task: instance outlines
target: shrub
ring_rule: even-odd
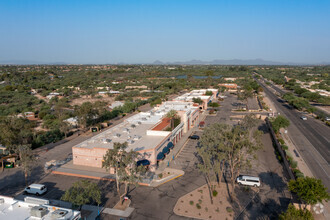
[[[288,150],[288,146],[287,145],[283,145],[281,146],[283,150]]]
[[[190,201],[189,204],[192,205],[195,203],[192,201]]]
[[[298,169],[293,169],[293,171],[295,175],[297,178],[302,177],[304,177],[304,174]]]
[[[220,211],[218,207],[217,208],[215,211],[218,212]]]
[[[200,200],[199,198],[198,203],[201,204],[202,202],[201,198]]]
[[[196,205],[197,209],[201,209],[201,207],[199,203],[196,203]]]
[[[297,169],[297,161],[292,160],[291,162],[290,160],[290,166],[295,169],[296,167]]]
[[[283,139],[279,138],[278,140],[281,145],[284,145],[285,143]]]
[[[214,189],[212,193],[214,197],[216,197],[218,193],[216,190],[215,191]]]
[[[231,207],[226,207],[226,211],[229,213],[231,213],[233,211]]]
[[[206,207],[205,206],[205,211],[208,212],[208,208]]]
[[[159,175],[158,173],[158,176],[161,180],[163,176],[163,175],[161,172]]]

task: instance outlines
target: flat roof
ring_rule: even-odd
[[[4,196],[0,196],[0,219],[20,220],[25,219],[42,219],[46,220],[59,219],[66,219],[71,220],[81,215],[79,211],[75,211],[71,209],[62,208],[49,205],[41,205],[37,202],[43,200],[33,197],[29,197],[31,202],[20,201],[13,198]],[[44,209],[46,214],[41,218],[36,217],[30,214],[32,209],[38,209],[40,208]],[[60,212],[64,215],[58,216]],[[42,201],[48,201],[47,199]]]
[[[205,94],[207,91],[211,91],[214,92],[219,91],[216,89],[202,89],[198,90],[193,90],[190,92],[184,94],[172,100],[177,101],[184,101],[189,102],[193,100],[193,98],[201,98],[202,100],[206,100],[210,99],[210,96],[206,96]]]
[[[164,102],[161,106],[153,108],[153,109],[147,112],[141,112],[128,118],[123,122],[111,128],[106,130],[99,134],[73,147],[80,148],[85,148],[89,149],[98,148],[113,149],[113,143],[117,142],[121,143],[128,142],[128,151],[131,150],[138,151],[152,149],[162,142],[171,132],[169,131],[161,131],[161,134],[153,133],[153,135],[147,135],[147,130],[151,130],[153,126],[162,121],[162,119],[166,114],[168,112],[173,109],[177,111],[183,111],[188,115],[193,109],[197,109],[197,107],[193,106],[193,103],[177,102]]]

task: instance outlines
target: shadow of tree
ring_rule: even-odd
[[[13,168],[16,169],[11,171],[12,173],[8,175],[5,174],[6,170],[1,174],[5,176],[0,178],[0,194],[5,195],[12,196],[19,191],[23,190],[25,187],[25,182],[24,173],[21,169],[17,168]],[[44,174],[44,169],[40,166],[35,166],[28,177],[28,184],[35,182],[37,182],[42,178]]]
[[[259,174],[259,176],[262,182],[262,184],[264,184],[270,187],[271,190],[275,190],[279,193],[283,192],[287,187],[286,181],[285,183],[283,179],[283,178],[276,173],[274,172],[263,172]]]

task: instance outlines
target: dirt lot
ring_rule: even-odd
[[[203,219],[234,219],[234,215],[247,204],[257,189],[253,188],[249,188],[249,191],[243,192],[239,186],[235,191],[235,194],[238,193],[241,195],[236,198],[232,198],[237,201],[239,197],[239,202],[231,203],[228,194],[227,187],[226,183],[221,183],[220,187],[216,184],[215,190],[219,193],[215,196],[212,196],[213,204],[211,202],[208,188],[206,184],[187,194],[180,198],[179,199],[174,208],[174,213],[178,215],[192,218]],[[231,188],[229,184],[228,187]]]
[[[103,98],[97,98],[97,96],[93,97],[93,98],[90,96],[84,95],[86,96],[79,97],[81,98],[73,99],[70,103],[70,105],[74,106],[75,105],[80,105],[85,102],[89,102],[93,103],[97,101],[103,101],[109,103],[107,104],[111,104],[113,101],[114,103],[115,97],[103,96],[101,97]]]

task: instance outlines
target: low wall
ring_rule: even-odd
[[[291,169],[288,161],[286,157],[286,155],[282,148],[277,139],[274,131],[268,117],[264,120],[266,120],[266,124],[268,125],[270,132],[272,138],[275,144],[275,146],[277,150],[280,154],[283,160],[283,163],[286,170],[289,175],[290,179],[295,180],[295,177]]]

